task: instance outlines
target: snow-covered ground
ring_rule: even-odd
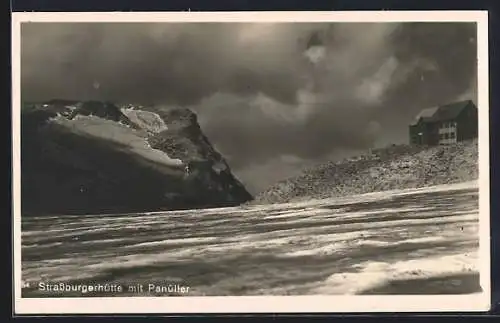
[[[138,214],[34,217],[24,218],[22,222],[22,280],[30,286],[23,289],[23,296],[82,296],[78,293],[43,292],[37,288],[39,282],[83,284],[121,284],[123,291],[113,296],[158,296],[147,292],[148,284],[189,286],[189,292],[182,295],[287,295],[352,294],[431,294],[480,292],[478,268],[478,191],[476,181],[422,189],[372,193],[358,196],[276,205],[248,206],[190,211],[155,212]],[[128,285],[145,285],[143,293],[128,291]],[[104,296],[103,292],[88,295]]]
[[[113,121],[94,116],[89,116],[77,115],[74,119],[70,120],[60,116],[53,119],[53,122],[69,128],[75,132],[121,144],[125,150],[131,153],[139,155],[143,158],[167,166],[182,166],[182,160],[171,158],[163,151],[151,148],[147,140],[147,133],[133,129],[126,125]],[[163,130],[164,124],[158,124],[155,129],[159,131]],[[145,125],[147,120],[143,115],[143,122],[139,125]],[[137,120],[139,114],[135,114]],[[154,128],[152,125],[148,130]]]
[[[120,111],[142,129],[149,131],[153,133],[159,133],[163,131],[169,129],[163,120],[158,114],[148,111],[137,110],[133,108],[124,108]]]

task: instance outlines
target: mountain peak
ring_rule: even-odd
[[[223,157],[214,148],[198,124],[196,114],[188,108],[161,109],[136,107],[121,108],[111,102],[90,101],[52,100],[22,111],[22,139],[23,207],[24,213],[39,214],[71,214],[132,212],[230,206],[249,201],[253,198],[233,175]]]

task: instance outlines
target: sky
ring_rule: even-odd
[[[24,23],[21,29],[21,91],[23,100],[33,101],[57,98],[74,99],[94,99],[143,104],[153,104],[160,107],[177,106],[188,107],[197,113],[202,129],[213,144],[226,158],[234,173],[253,194],[282,179],[298,174],[304,167],[362,152],[370,148],[408,142],[408,124],[421,109],[464,99],[477,100],[477,62],[476,25],[472,23],[428,23]]]

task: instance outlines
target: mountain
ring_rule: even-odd
[[[21,161],[22,215],[116,213],[232,206],[249,201],[252,197],[232,173],[228,164],[203,134],[198,123],[196,114],[188,109],[176,108],[160,110],[149,107],[124,106],[120,107],[110,102],[92,101],[53,100],[45,103],[24,105],[21,112]]]
[[[316,198],[338,197],[342,196],[398,189],[405,189],[470,181],[478,179],[478,152],[477,139],[454,144],[439,146],[426,146],[396,145],[374,150],[367,154],[334,162],[325,163],[306,169],[299,175],[279,182],[268,189],[258,194],[250,204],[260,204],[293,202]]]

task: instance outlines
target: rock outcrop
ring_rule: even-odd
[[[23,108],[21,123],[22,215],[113,213],[138,212],[228,206],[234,206],[248,201],[253,198],[233,175],[225,160],[213,147],[200,128],[195,114],[187,109],[154,110],[146,108],[120,107],[110,102],[88,101],[54,100],[40,104],[34,104]]]
[[[259,204],[278,203],[298,201],[314,198],[324,198],[360,194],[397,189],[415,188],[435,185],[456,183],[478,179],[478,151],[477,140],[472,140],[449,145],[429,147],[423,146],[398,145],[372,151],[368,154],[335,162],[328,162],[305,170],[301,175],[281,181],[268,189],[258,194],[250,204]]]

